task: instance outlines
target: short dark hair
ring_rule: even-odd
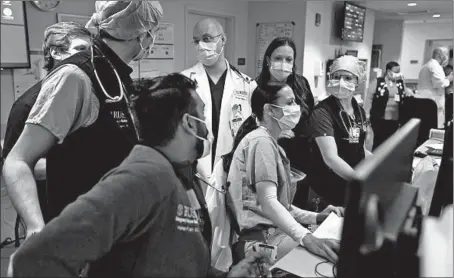
[[[179,124],[184,114],[187,113],[196,117],[200,117],[197,113],[195,100],[192,94],[197,89],[197,83],[184,75],[177,73],[173,73],[166,76],[162,76],[151,79],[142,79],[134,81],[134,87],[136,96],[133,102],[133,106],[139,122],[141,139],[142,143],[148,146],[163,146],[169,143],[174,137]]]
[[[252,115],[245,120],[240,127],[234,139],[232,150],[227,154],[223,156],[223,167],[225,172],[229,172],[230,167],[233,157],[235,151],[242,140],[245,136],[257,128],[258,126],[255,117],[259,120],[263,120],[264,110],[264,104],[275,104],[278,97],[278,92],[283,88],[290,85],[286,84],[277,82],[272,82],[262,86],[257,86],[255,90],[253,91],[251,99],[251,107],[253,115]]]
[[[394,61],[390,61],[392,62],[388,62],[386,65],[386,71],[388,70],[392,70],[392,68],[400,66],[399,63],[398,63]]]
[[[44,57],[44,69],[50,72],[56,64],[54,59],[51,54],[51,48],[56,47],[64,51],[68,50],[71,43],[71,39],[79,37],[86,36],[91,37],[92,35],[88,29],[87,29],[79,23],[73,22],[60,22],[47,27],[44,33],[43,49]]]

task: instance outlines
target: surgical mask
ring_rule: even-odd
[[[301,109],[299,105],[295,105],[287,106],[284,107],[271,104],[273,106],[282,109],[283,113],[283,117],[279,119],[273,116],[272,116],[278,123],[282,131],[283,130],[292,130],[298,123],[300,119],[301,115]]]
[[[401,78],[401,74],[399,73],[391,72],[390,71],[389,76],[392,80],[397,80]]]
[[[276,80],[280,81],[284,81],[292,72],[293,68],[293,64],[285,62],[271,62],[270,68],[270,72]]]
[[[449,57],[446,57],[446,56],[442,58],[441,66],[444,67],[448,65],[449,63]]]
[[[216,63],[220,56],[220,55],[223,51],[224,46],[222,46],[221,50],[218,54],[216,51],[217,47],[217,45],[221,39],[220,38],[215,42],[204,42],[200,41],[196,46],[197,54],[197,59],[202,62],[205,66],[211,66]]]
[[[350,82],[346,82],[342,77],[340,80],[331,80],[328,85],[328,87],[334,88],[335,87],[339,87],[339,89],[337,90],[330,90],[330,94],[339,99],[344,99],[352,96],[356,88],[355,84]]]
[[[149,34],[151,35],[152,39],[152,43],[146,48],[144,48],[142,44],[143,42],[143,37],[141,37],[139,42],[141,49],[133,58],[132,60],[134,61],[138,61],[144,58],[148,57],[154,44],[155,38],[155,36],[150,33]]]
[[[205,128],[207,132],[207,138],[204,138],[198,135],[194,134],[195,137],[200,140],[201,144],[196,144],[196,150],[198,154],[197,156],[198,158],[202,158],[207,156],[210,154],[212,145],[214,140],[213,136],[209,133],[207,126],[205,121],[203,121],[200,119],[191,115],[187,115],[194,119],[204,124]]]

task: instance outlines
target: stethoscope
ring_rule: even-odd
[[[355,120],[354,112],[353,115],[352,119],[351,121],[351,117],[344,109],[339,101],[339,100],[336,99],[338,104],[340,107],[339,116],[346,131],[349,133],[349,128],[346,124],[343,114],[345,114],[347,117],[348,123],[351,128],[354,127],[354,122],[351,122]],[[359,111],[361,122],[361,124],[360,124],[364,132],[368,131],[367,130],[366,122],[364,120],[363,115],[361,111]]]
[[[208,186],[223,194],[225,194],[227,193],[227,189],[226,186],[222,185],[220,189],[216,187],[207,181],[198,173],[196,173],[195,176],[196,178]],[[227,187],[229,183],[230,182],[227,182]]]
[[[130,104],[128,98],[125,94],[126,88],[121,80],[119,75],[114,66],[105,56],[99,48],[93,43],[90,48],[91,55],[90,59],[96,79],[101,89],[106,97],[108,102],[117,103],[124,99],[133,124],[134,130],[136,134],[137,139],[140,140],[140,135],[138,127],[138,122],[135,115],[131,109]],[[117,79],[118,84],[120,89],[120,95],[113,97],[107,92],[100,79],[94,63],[94,53],[93,48],[97,47],[96,49],[108,63],[113,71]]]

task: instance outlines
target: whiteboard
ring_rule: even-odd
[[[256,36],[256,76],[258,76],[261,71],[263,62],[263,58],[266,50],[268,46],[275,37],[284,36],[292,38],[293,36],[294,27],[295,23],[293,22],[277,22],[275,23],[257,23]]]

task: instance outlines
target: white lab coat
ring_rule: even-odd
[[[247,76],[232,69],[226,59],[227,68],[227,72],[222,99],[219,121],[219,126],[216,150],[215,159],[215,165],[223,155],[230,152],[233,145],[234,137],[242,122],[251,115],[250,99],[253,91],[257,86],[256,82]],[[208,78],[203,64],[200,62],[190,68],[183,71],[182,74],[192,79],[197,81],[198,85],[197,92],[205,104],[205,119],[209,132],[213,135],[212,126],[212,103],[211,92]],[[211,152],[210,155],[204,158],[198,160],[198,169],[200,174],[208,181],[212,172],[213,166],[211,162]]]
[[[432,59],[424,65],[421,69],[419,73],[418,85],[417,90],[416,98],[422,98],[431,99],[435,101],[437,105],[438,109],[438,127],[443,127],[444,121],[445,95],[445,88],[449,86],[450,84],[449,80],[446,77],[442,67],[435,59]]]

